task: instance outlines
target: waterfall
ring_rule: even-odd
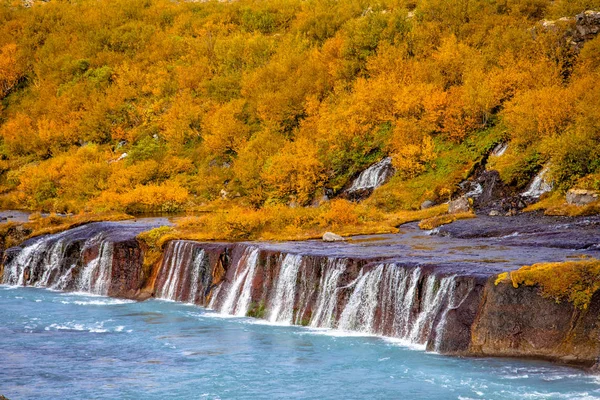
[[[461,301],[454,299],[454,288],[456,281],[454,276],[440,277],[433,275],[423,276],[420,268],[409,269],[398,267],[392,264],[381,264],[368,271],[362,270],[356,280],[346,287],[353,290],[341,314],[337,325],[338,329],[400,338],[414,344],[425,344],[438,332],[442,333],[445,325],[448,309],[460,306]],[[443,315],[436,326],[435,323],[440,315]]]
[[[416,321],[413,323],[412,328],[407,338],[412,343],[425,344],[429,336],[433,330],[433,325],[445,302],[447,302],[447,297],[450,287],[454,281],[454,277],[445,277],[441,279],[431,274],[427,279],[421,302],[421,307]]]
[[[320,279],[318,297],[317,295],[315,310],[311,317],[310,326],[315,327],[319,327],[330,328],[334,326],[335,322],[335,317],[334,313],[337,302],[338,287],[340,278],[347,266],[347,260],[343,259],[328,259],[327,266]]]
[[[384,269],[384,265],[379,265],[373,270],[365,273],[362,269],[359,276],[353,284],[354,290],[349,300],[340,317],[338,328],[342,330],[349,330],[367,333],[375,333],[373,328],[375,313],[378,304],[379,291]]]
[[[78,280],[76,289],[81,292],[87,292],[100,295],[107,295],[110,282],[112,268],[113,254],[113,243],[102,241],[100,245],[98,256],[87,264],[82,271]]]
[[[83,231],[83,226],[72,230],[39,238],[31,243],[25,245],[15,257],[9,260],[4,269],[3,282],[9,285],[30,286],[50,288],[57,290],[74,290],[96,294],[106,295],[110,286],[113,257],[113,243],[106,238],[102,233],[86,238],[79,237]],[[97,248],[98,256],[86,263],[82,254]]]
[[[194,258],[192,263],[191,282],[191,289],[188,298],[188,302],[193,304],[198,302],[198,298],[200,286],[199,284],[202,278],[203,264],[205,261],[206,254],[204,250],[200,250]]]
[[[398,338],[414,344],[426,345],[435,339],[435,348],[439,348],[443,339],[449,311],[460,307],[468,294],[456,289],[457,281],[455,276],[440,276],[431,272],[425,273],[421,267],[403,267],[393,263],[351,268],[348,260],[343,258],[319,258],[289,254],[274,256],[275,265],[272,285],[264,285],[265,276],[257,276],[260,248],[248,246],[235,265],[230,283],[222,283],[215,291],[209,307],[228,315],[246,316],[254,299],[259,298],[266,302],[266,317],[270,322],[311,326],[317,328],[330,328]],[[257,287],[254,282],[264,282]]]
[[[278,278],[275,287],[275,294],[272,301],[271,310],[269,316],[269,321],[273,322],[292,323],[293,319],[295,301],[297,277],[302,260],[302,256],[287,254],[282,262]]]
[[[448,295],[448,303],[441,315],[440,320],[436,327],[434,349],[434,350],[439,352],[444,341],[443,339],[446,331],[447,320],[449,312],[457,309],[465,302],[469,295],[473,290],[475,286],[473,280],[468,280],[465,288],[463,290],[465,292],[461,294],[459,288],[455,285],[450,285],[450,291]]]
[[[537,199],[542,195],[553,190],[553,183],[546,180],[546,175],[550,169],[548,167],[544,167],[534,178],[528,187],[526,191],[521,194],[522,197],[533,199]]]
[[[244,316],[247,314],[251,301],[252,284],[258,262],[259,248],[250,247],[245,249],[244,253],[240,259],[236,268],[233,282],[228,289],[226,298],[220,308],[221,313],[240,316]]]
[[[204,297],[199,298],[204,276],[204,265],[206,261],[206,256],[205,251],[199,248],[198,244],[190,241],[173,241],[168,244],[165,253],[156,285],[156,297],[169,300],[193,303],[202,302]]]
[[[421,276],[421,268],[416,268],[412,271],[402,268],[388,268],[388,284],[384,292],[384,299],[381,304],[384,309],[383,315],[385,319],[391,319],[391,331],[383,332],[390,336],[402,338],[406,338],[410,329],[411,317],[415,306],[417,289]]]
[[[473,287],[473,282],[465,283],[454,276],[438,275],[433,267],[404,266],[393,263],[370,264],[362,261],[352,262],[346,258],[291,254],[262,249],[259,245],[244,246],[231,264],[228,246],[214,245],[208,246],[192,241],[172,241],[167,244],[155,283],[155,297],[204,305],[210,295],[209,307],[225,314],[244,316],[255,309],[255,301],[261,304],[253,315],[273,322],[352,331],[398,338],[435,349],[444,349],[447,326],[452,326],[455,310],[462,307]],[[23,248],[7,251],[3,282],[10,285],[37,286],[69,291],[74,290],[102,295],[118,295],[119,290],[138,290],[144,282],[136,265],[128,264],[129,246],[120,244],[119,240],[129,240],[136,231],[123,235],[121,230],[109,231],[111,225],[74,228],[64,233],[37,238],[25,243]],[[120,289],[124,281],[127,289]]]
[[[24,248],[4,269],[4,273],[3,282],[9,285],[17,285],[22,286],[27,284],[25,269],[30,266],[38,263],[36,262],[43,254],[42,249],[45,242],[39,241]]]
[[[358,177],[353,181],[351,187],[346,191],[350,192],[354,192],[367,189],[374,189],[382,185],[391,174],[393,170],[390,157],[388,157],[372,165],[368,168],[360,173]]]
[[[508,148],[508,142],[504,142],[496,145],[492,151],[491,155],[492,154],[494,156],[499,157],[503,156]]]

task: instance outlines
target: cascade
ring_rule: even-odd
[[[227,290],[225,299],[219,310],[221,313],[240,316],[245,316],[248,310],[251,300],[251,296],[252,284],[258,262],[259,248],[248,247],[238,262],[235,271],[234,280]],[[220,291],[212,298],[216,301]]]
[[[87,292],[100,295],[107,295],[110,282],[113,257],[113,245],[111,242],[101,241],[98,256],[87,264],[83,269],[78,280],[76,289],[81,292]]]
[[[491,154],[494,156],[499,157],[503,156],[508,148],[508,142],[504,142],[496,145]]]
[[[388,157],[372,165],[368,168],[360,173],[358,177],[353,182],[351,186],[348,190],[348,192],[354,192],[367,189],[373,189],[382,185],[389,176],[392,169],[391,163],[392,159]]]
[[[337,329],[354,331],[400,338],[415,344],[426,344],[433,335],[435,329],[441,333],[446,319],[442,317],[436,328],[434,325],[440,314],[447,315],[447,307],[459,307],[460,301],[453,300],[455,280],[455,276],[441,277],[432,274],[424,277],[420,268],[409,269],[399,267],[393,264],[382,264],[366,272],[362,271],[354,282],[346,287],[352,288],[352,293],[341,314],[337,325]]]
[[[155,296],[159,298],[204,305],[208,295],[212,293],[208,306],[224,314],[247,316],[253,301],[259,299],[265,308],[266,318],[271,322],[353,331],[399,338],[436,349],[442,346],[450,312],[460,307],[472,289],[466,285],[458,286],[456,276],[436,275],[432,270],[389,263],[361,265],[344,258],[290,254],[264,251],[258,246],[244,246],[239,257],[231,264],[224,264],[228,279],[212,284],[216,259],[221,260],[221,255],[215,257],[215,250],[203,244],[190,241],[172,241],[167,244],[155,285]],[[113,260],[116,256],[115,241],[103,231],[76,235],[70,234],[49,235],[30,242],[11,258],[4,269],[4,282],[13,285],[25,285],[47,287],[59,290],[74,290],[104,295],[110,294],[112,280],[117,280],[119,271],[113,272]]]
[[[338,287],[340,278],[347,266],[347,260],[343,259],[327,259],[327,266],[320,279],[318,287],[318,294],[316,300],[315,310],[311,317],[310,326],[317,327],[332,328],[335,322],[335,317],[334,313],[337,303]]]
[[[311,258],[293,254],[279,255],[273,286],[256,288],[262,293],[253,293],[253,283],[256,278],[260,248],[247,247],[234,268],[232,282],[218,286],[209,306],[227,315],[246,316],[253,296],[267,299],[267,319],[271,322],[302,325],[321,328],[331,328],[400,338],[422,346],[434,338],[437,342],[442,340],[447,316],[450,309],[457,309],[469,293],[456,293],[456,276],[440,276],[425,273],[420,267],[402,267],[395,264],[380,264],[370,267],[362,267],[348,284],[349,261],[342,258],[322,258],[310,263]]]
[[[441,311],[445,303],[447,303],[447,297],[450,287],[454,281],[453,277],[445,277],[440,279],[434,275],[430,275],[427,279],[421,299],[420,309],[416,321],[412,324],[412,328],[407,338],[412,343],[421,344],[425,344],[433,330],[433,326],[436,318]]]
[[[188,298],[188,302],[193,304],[198,302],[199,293],[200,286],[199,284],[202,278],[202,272],[204,272],[203,264],[206,260],[206,254],[204,250],[200,250],[196,255],[193,260],[192,264],[191,281],[191,289]]]
[[[198,244],[190,241],[173,241],[167,245],[156,284],[156,297],[169,300],[193,303],[202,302],[203,300],[200,293],[203,279],[204,265],[206,261],[206,256],[205,251],[198,246]]]
[[[156,226],[152,223],[118,222],[98,222],[84,225],[55,234],[39,236],[26,241],[21,246],[9,249],[5,252],[3,273],[1,282],[8,285],[31,286],[67,291],[78,291],[111,296],[133,292],[138,289],[141,281],[140,273],[136,268],[142,268],[138,263],[139,250],[134,240],[139,233]],[[113,272],[113,264],[118,253],[118,270]]]
[[[275,294],[273,299],[269,316],[269,321],[272,322],[292,323],[293,317],[297,284],[297,276],[302,260],[302,256],[289,254],[284,257],[281,265],[278,278],[275,287]]]
[[[550,169],[548,167],[544,167],[534,178],[528,187],[526,191],[521,194],[521,196],[526,198],[535,199],[539,198],[542,194],[546,193],[552,190],[553,186],[552,182],[548,182],[546,179],[546,175]]]
[[[25,246],[14,258],[9,261],[4,270],[3,282],[12,285],[44,287],[60,290],[74,290],[96,294],[107,295],[110,283],[113,252],[113,244],[105,239],[104,235],[99,234],[85,240],[73,237],[73,232],[78,233],[78,228],[55,235],[51,235],[40,238]],[[82,263],[82,254],[95,247],[99,248],[97,257],[86,263]]]
[[[4,268],[4,273],[3,282],[9,285],[17,285],[22,286],[28,284],[30,275],[26,278],[27,273],[25,271],[28,266],[32,266],[37,264],[37,262],[43,254],[43,241],[39,241],[25,248]]]
[[[440,320],[436,327],[435,336],[434,350],[439,352],[444,341],[445,328],[447,324],[448,315],[450,311],[458,309],[466,300],[473,290],[475,286],[473,280],[468,280],[463,293],[461,293],[457,285],[451,285],[448,296],[448,303],[441,315]]]
[[[367,272],[361,271],[359,277],[347,287],[354,287],[352,294],[340,317],[338,328],[344,330],[355,331],[367,333],[374,333],[373,331],[375,312],[378,305],[378,300],[380,288],[380,284],[385,266],[383,264],[378,266],[373,270]]]
[[[384,290],[384,297],[382,304],[384,321],[391,321],[391,330],[383,333],[389,336],[404,338],[407,336],[410,326],[414,306],[416,302],[416,297],[417,289],[421,276],[421,268],[416,268],[412,271],[402,268],[388,268],[388,274],[387,285]]]

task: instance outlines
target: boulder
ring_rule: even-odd
[[[423,210],[433,207],[435,204],[434,202],[430,200],[426,200],[420,205],[420,209]]]
[[[581,206],[589,204],[594,202],[600,200],[600,192],[591,190],[572,189],[567,192],[566,197],[567,203],[574,205]]]
[[[344,238],[341,236],[331,232],[327,232],[323,235],[322,240],[325,242],[331,242],[344,241]]]
[[[470,211],[470,205],[469,200],[467,197],[463,196],[451,201],[450,200],[448,211],[451,214],[461,213]]]
[[[576,31],[573,35],[574,42],[579,43],[585,42],[594,38],[600,31],[600,11],[589,10],[579,14],[575,17],[576,23]]]

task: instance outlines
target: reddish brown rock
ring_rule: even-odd
[[[479,314],[472,328],[472,342],[468,353],[472,355],[544,358],[592,367],[600,355],[600,326],[598,318],[600,310],[600,293],[595,295],[588,310],[580,310],[567,302],[558,303],[552,299],[542,297],[537,288],[525,286],[514,288],[510,283],[502,283],[496,286],[491,280],[486,287]]]

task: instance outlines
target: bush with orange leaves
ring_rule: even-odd
[[[188,199],[188,191],[175,183],[168,182],[160,185],[139,185],[132,190],[124,193],[118,193],[109,191],[105,191],[94,201],[94,205],[97,209],[104,210],[123,210],[128,213],[137,214],[147,212],[161,212],[170,213],[177,212],[183,209]]]

